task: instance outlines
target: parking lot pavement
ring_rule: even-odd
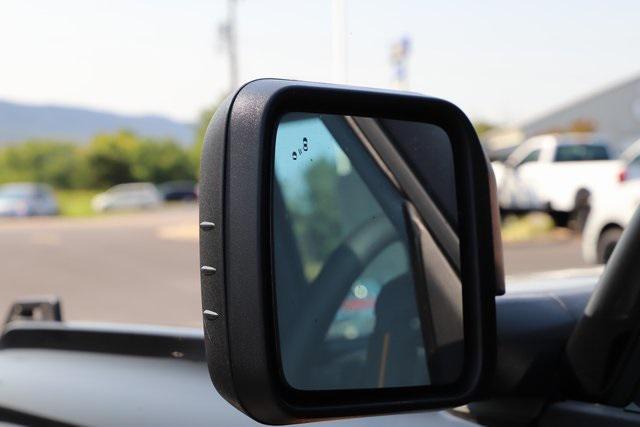
[[[200,327],[201,321],[197,234],[197,208],[194,204],[135,214],[125,214],[83,219],[51,218],[5,221],[0,225],[0,322],[13,300],[26,296],[55,294],[61,297],[63,313],[66,319],[190,326]],[[551,241],[510,244],[505,246],[506,271],[508,275],[582,266],[579,243],[575,238]]]
[[[11,302],[20,297],[30,295],[56,294],[61,298],[63,314],[69,320],[109,321],[189,326],[201,326],[197,234],[197,207],[193,204],[137,214],[125,214],[83,219],[49,218],[5,222],[0,225],[0,315],[4,317]]]
[[[507,276],[528,273],[541,272],[545,271],[578,268],[587,266],[583,260],[581,254],[581,243],[579,238],[575,237],[568,237],[559,239],[548,239],[525,242],[512,243],[504,245],[504,256],[505,272]]]

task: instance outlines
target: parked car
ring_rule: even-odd
[[[0,186],[0,216],[24,217],[25,216],[42,216],[57,215],[59,212],[59,207],[51,187],[45,184],[33,183],[13,183]]]
[[[504,164],[493,164],[497,182],[499,203],[502,210],[508,212],[544,211],[550,214],[559,225],[566,225],[570,217],[580,215],[588,202],[589,196],[600,187],[607,187],[617,180],[622,165],[603,138],[588,134],[549,134],[534,137],[527,140],[512,153]]]
[[[141,182],[139,183],[128,183],[116,185],[105,192],[95,196],[92,201],[92,206],[95,211],[100,212],[115,210],[146,209],[160,206],[163,202],[163,197],[154,184],[150,183]]]
[[[635,141],[621,156],[621,165],[615,182],[608,186],[601,188],[590,197],[589,204],[589,212],[582,238],[582,254],[586,262],[602,264],[607,262],[610,257],[624,230],[629,223],[635,210],[640,204],[640,141]]]
[[[633,143],[624,151],[620,157],[622,161],[622,168],[618,175],[618,182],[625,182],[640,179],[640,140],[638,140]]]
[[[628,225],[635,210],[640,203],[640,179],[623,182],[608,189],[598,191],[590,197],[590,210],[582,236],[582,252],[584,260],[589,263],[606,263],[610,257],[624,230]]]
[[[162,195],[165,201],[192,201],[197,199],[197,195],[195,189],[197,184],[193,181],[185,180],[179,181],[170,181],[158,185],[158,189]]]

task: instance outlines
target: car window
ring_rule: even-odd
[[[640,178],[640,154],[634,157],[627,163],[625,168],[621,172],[621,176],[624,181],[634,180],[634,181]]]
[[[30,194],[28,192],[11,189],[7,188],[8,189],[1,189],[0,192],[0,197],[7,198],[21,198],[26,197]]]
[[[577,144],[575,145],[560,145],[557,147],[554,159],[555,162],[583,161],[608,160],[610,157],[607,148],[601,145],[581,145]]]
[[[635,157],[627,164],[631,167],[636,168],[640,168],[640,155]]]
[[[519,166],[523,165],[527,163],[538,161],[539,159],[540,154],[541,150],[540,149],[536,149],[532,151],[519,162],[517,166]]]

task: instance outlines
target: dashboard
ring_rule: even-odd
[[[109,426],[119,425],[154,426],[239,426],[262,425],[252,420],[223,400],[213,387],[204,359],[202,331],[158,328],[120,327],[29,322],[8,329],[0,340],[0,407],[45,418],[52,421],[74,425]],[[320,426],[387,426],[394,423],[406,426],[470,426],[474,424],[443,411],[323,422]],[[145,354],[138,348],[132,348],[131,341],[145,341],[150,354]],[[100,346],[100,342],[110,344],[112,352]]]
[[[202,331],[195,329],[132,325],[70,323],[54,321],[15,321],[6,326],[0,338],[0,425],[12,420],[4,414],[16,413],[25,415],[24,421],[6,425],[43,424],[28,417],[39,417],[49,424],[106,426],[121,425],[152,426],[240,426],[261,425],[240,412],[222,398],[211,383],[204,356],[204,339]],[[556,277],[558,284],[546,278],[552,286],[543,286],[538,276],[522,282],[497,299],[498,353],[494,391],[516,396],[519,390],[541,392],[552,383],[549,373],[555,371],[541,368],[558,362],[567,339],[588,300],[595,282],[594,276],[570,279]],[[476,424],[446,411],[434,411],[323,422],[316,424],[320,426],[386,426],[394,424],[405,426],[472,426]]]

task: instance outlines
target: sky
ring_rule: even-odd
[[[412,46],[407,66],[410,90],[451,100],[461,107],[472,119],[489,121],[504,125],[521,123],[588,94],[640,74],[640,1],[606,1],[577,0],[521,2],[492,0],[411,1],[346,0],[347,83],[375,87],[391,87],[393,74],[390,62],[390,47],[402,37],[410,37]],[[56,104],[94,108],[128,114],[158,114],[193,122],[201,110],[216,103],[228,90],[229,80],[227,61],[217,27],[226,18],[227,0],[107,0],[0,0],[0,99],[39,104]],[[237,0],[240,82],[267,76],[317,81],[332,81],[332,27],[331,0],[301,1]]]

